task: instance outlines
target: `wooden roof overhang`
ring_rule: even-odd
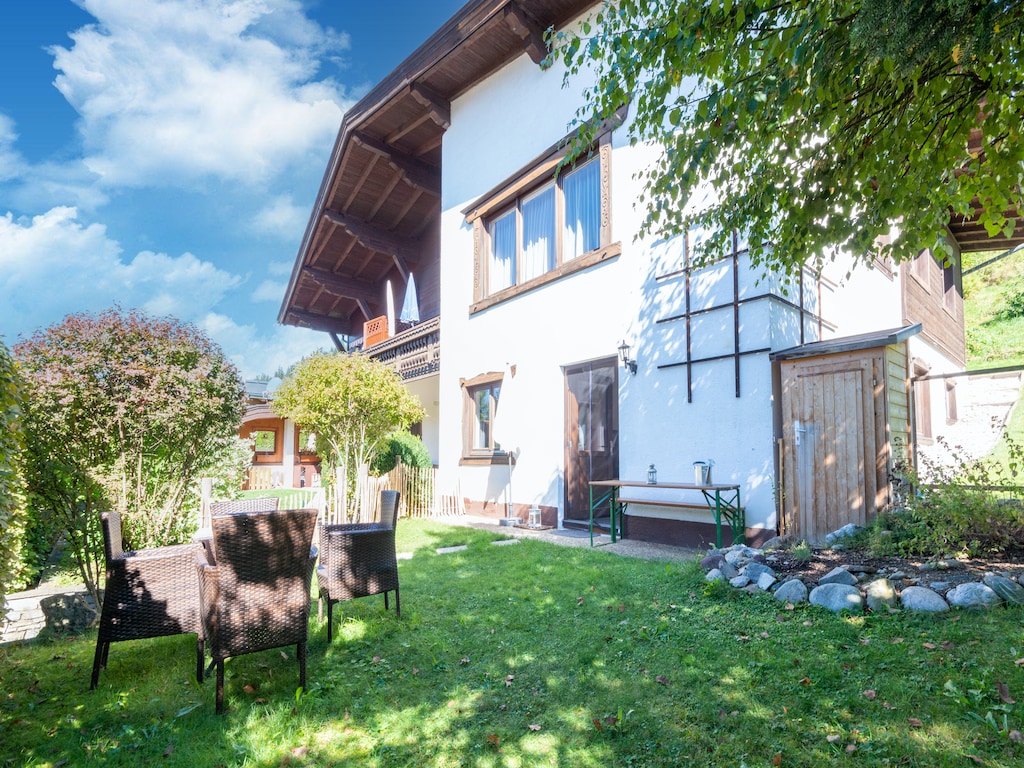
[[[450,104],[453,99],[525,51],[538,65],[546,54],[542,33],[550,26],[560,27],[594,4],[594,0],[474,0],[468,3],[345,115],[309,221],[307,225],[277,321],[343,335],[360,335],[364,321],[385,314],[383,282],[390,279],[404,284],[426,254],[436,253],[440,243],[425,240],[437,236],[436,225],[440,215],[442,137],[450,122]]]
[[[999,233],[992,237],[978,219],[984,208],[976,197],[972,202],[972,214],[966,217],[951,211],[949,229],[951,234],[963,252],[1004,251],[1018,246],[1024,243],[1024,220],[1021,220],[1016,208],[1002,212],[1007,218],[1015,220],[1015,226],[1011,234]],[[968,141],[968,153],[972,155],[984,154],[983,135],[980,129],[971,129]]]

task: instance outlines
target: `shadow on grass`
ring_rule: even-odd
[[[1021,609],[925,618],[911,615],[840,617],[808,607],[789,611],[767,596],[752,598],[705,586],[698,566],[647,562],[527,540],[511,546],[492,546],[492,533],[403,519],[399,526],[399,550],[414,553],[401,563],[403,619],[385,611],[379,595],[340,604],[335,642],[326,644],[326,627],[311,616],[308,690],[297,697],[293,648],[238,658],[227,665],[227,716],[213,715],[213,685],[192,682],[189,636],[126,643],[94,694],[87,691],[92,635],[13,648],[0,667],[4,691],[0,765],[102,765],[392,766],[559,766],[762,765],[813,766],[844,761],[864,765],[964,765],[973,755],[987,765],[1013,765],[1021,756],[1018,744],[983,721],[988,711],[1020,729],[1020,711],[1000,712],[996,682],[1007,682],[1020,695]],[[439,556],[435,549],[460,544],[469,549]]]

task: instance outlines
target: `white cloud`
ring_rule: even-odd
[[[252,292],[251,297],[252,301],[257,302],[271,302],[280,303],[284,295],[287,288],[287,283],[265,280]]]
[[[14,146],[18,138],[13,119],[0,112],[0,181],[4,181],[18,176],[23,172],[24,162]]]
[[[253,220],[253,226],[256,231],[272,235],[288,240],[297,240],[301,235],[309,218],[309,207],[297,207],[289,195],[282,195],[273,199],[256,214]]]
[[[339,85],[327,79],[316,80],[320,60],[348,47],[347,38],[306,19],[297,0],[77,0],[98,22],[74,31],[70,48],[52,47],[58,89],[80,114],[79,128],[86,151],[86,163],[105,183],[138,186],[186,182],[210,176],[252,183],[269,180],[293,164],[323,159],[349,103]]]
[[[272,374],[280,367],[286,370],[297,361],[319,350],[334,350],[333,344],[327,334],[298,327],[275,325],[269,333],[260,331],[253,325],[240,325],[226,315],[211,312],[197,324],[222,346],[229,357],[240,370],[245,378],[251,378],[260,374]]]
[[[276,276],[290,276],[294,266],[294,261],[272,261],[267,264],[266,269],[268,274]]]
[[[176,257],[145,251],[128,260],[124,260],[121,246],[107,235],[106,228],[99,224],[83,224],[73,207],[59,207],[29,219],[15,219],[10,213],[0,218],[0,296],[4,297],[3,310],[0,314],[0,333],[11,344],[19,334],[29,336],[34,330],[56,323],[68,313],[101,311],[117,303],[126,309],[139,307],[153,314],[172,314],[185,320],[195,321],[205,316],[229,291],[241,284],[242,279],[188,253]]]

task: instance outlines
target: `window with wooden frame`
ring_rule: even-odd
[[[316,434],[310,430],[298,426],[295,431],[295,454],[301,463],[318,463],[320,459],[317,453],[317,441]]]
[[[565,139],[532,163],[526,169],[483,196],[462,212],[474,228],[474,302],[469,311],[479,311],[620,254],[621,244],[611,242],[610,194],[611,162],[611,132],[622,119],[609,121],[597,134],[594,145],[571,166],[558,170],[570,140]]]
[[[489,373],[467,380],[461,380],[463,395],[463,464],[482,463],[490,463],[492,458],[501,454],[499,445],[495,442],[494,433],[503,374],[499,373]]]

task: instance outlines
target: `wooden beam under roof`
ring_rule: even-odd
[[[417,247],[414,241],[392,232],[387,231],[363,221],[326,208],[323,215],[325,220],[346,230],[366,248],[398,258],[406,259],[411,258],[416,262]]]
[[[428,115],[433,122],[444,130],[448,129],[451,123],[450,106],[450,101],[444,98],[421,83],[415,83],[409,86],[409,92],[413,99],[426,109]]]
[[[319,330],[347,335],[351,335],[352,320],[322,315],[289,307],[285,315],[285,320],[292,318],[298,323],[304,324],[308,327]]]
[[[544,40],[544,29],[540,23],[514,0],[504,10],[504,19],[509,28],[524,41],[525,50],[535,64],[540,65],[547,55],[547,46]]]
[[[355,300],[378,301],[380,292],[377,287],[368,282],[354,278],[342,276],[328,270],[316,267],[304,266],[302,270],[304,274],[313,280],[327,291],[336,296]]]
[[[369,151],[381,156],[413,186],[436,196],[440,195],[440,175],[439,170],[430,165],[403,153],[393,147],[360,132],[354,132],[351,139]]]

